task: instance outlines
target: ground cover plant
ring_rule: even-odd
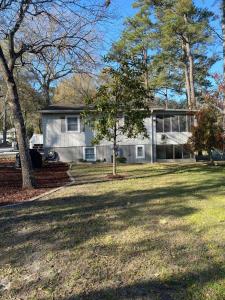
[[[55,299],[59,300],[140,299],[176,299],[216,300],[225,299],[225,254],[224,250],[225,200],[225,168],[198,164],[184,165],[127,165],[119,166],[118,172],[125,175],[123,180],[104,181],[111,167],[103,165],[90,165],[74,165],[72,172],[76,179],[75,184],[33,203],[26,203],[14,208],[0,208],[0,231],[0,299]]]
[[[15,159],[11,158],[0,159],[0,206],[20,202],[41,194],[48,191],[53,188],[58,187],[70,181],[67,172],[69,167],[67,164],[59,163],[45,163],[41,169],[35,169],[34,174],[37,184],[37,188],[32,190],[22,190],[22,180],[21,169],[17,169],[14,167]]]

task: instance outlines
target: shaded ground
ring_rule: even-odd
[[[69,182],[69,178],[67,174],[68,165],[60,163],[55,163],[51,164],[49,163],[44,164],[43,168],[35,170],[34,173],[37,183],[37,189],[33,190],[22,190],[22,182],[21,169],[15,169],[13,160],[9,159],[1,159],[0,162],[0,206],[3,205],[10,204],[26,200],[38,195],[47,191],[51,188],[57,187]]]
[[[122,174],[131,174],[137,178],[105,182],[100,172],[108,173],[108,167],[100,165],[84,166],[76,165],[73,170],[73,174],[78,176],[76,184],[41,200],[14,208],[0,208],[0,299],[25,299],[86,300],[125,299],[200,300],[225,300],[225,184],[225,167],[210,167],[199,165],[135,165],[119,167]],[[89,175],[93,179],[87,184]]]

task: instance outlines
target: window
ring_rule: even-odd
[[[187,116],[188,120],[188,131],[191,132],[192,128],[194,125],[194,117],[192,116]]]
[[[70,132],[79,132],[80,130],[80,120],[78,116],[70,116],[66,118],[67,122],[67,131]]]
[[[171,132],[171,120],[170,116],[166,116],[165,118],[164,116],[164,132]]]
[[[180,118],[180,132],[186,132],[187,130],[187,124],[186,115],[182,115],[178,118]]]
[[[183,145],[183,158],[186,159],[192,158],[192,154],[190,148],[189,150],[189,145]]]
[[[163,116],[157,116],[156,121],[156,132],[163,132]]]
[[[136,158],[145,158],[145,154],[144,145],[137,145],[136,148]]]
[[[157,145],[156,148],[156,153],[157,159],[188,159],[193,158],[193,156],[187,145]]]
[[[166,159],[166,150],[164,145],[157,145],[156,147],[156,151],[157,159]]]
[[[166,151],[166,159],[173,159],[173,145],[165,145]]]
[[[83,159],[87,161],[95,161],[96,159],[96,148],[94,147],[85,147],[84,150],[84,155]]]
[[[182,159],[182,147],[183,149],[182,145],[175,145],[174,148],[175,148],[174,153],[175,151],[175,159]]]
[[[170,119],[172,120],[172,131],[175,132],[179,132],[179,116],[174,116]]]

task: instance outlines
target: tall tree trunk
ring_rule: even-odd
[[[190,86],[189,73],[188,66],[185,62],[185,80],[186,92],[187,96],[188,108],[190,109],[192,108],[191,95]]]
[[[193,57],[191,53],[190,45],[187,41],[186,45],[187,49],[187,55],[189,63],[189,74],[190,90],[190,94],[191,106],[192,110],[194,108],[195,110],[196,106],[195,90],[194,87],[194,68]]]
[[[222,29],[223,45],[223,83],[225,86],[225,0],[222,0]],[[225,102],[225,95],[224,97],[224,104]]]
[[[185,41],[184,45],[186,49],[186,53],[188,61],[188,72],[190,87],[190,93],[191,109],[196,108],[195,87],[194,89],[194,68],[193,55],[192,57],[190,42],[188,36],[184,35]],[[184,20],[187,25],[188,21],[186,14],[184,14]]]
[[[117,127],[115,122],[114,129],[113,144],[113,176],[117,175],[117,164],[116,159],[117,143]]]
[[[189,67],[187,57],[187,53],[186,46],[184,41],[182,41],[183,58],[184,67],[185,77],[185,83],[187,99],[188,108],[190,109],[192,108],[191,97],[190,82],[189,71]]]
[[[16,130],[16,134],[19,150],[21,163],[22,173],[22,180],[23,188],[28,188],[30,189],[34,187],[35,183],[33,175],[31,161],[29,152],[29,148],[27,144],[26,137],[26,130],[19,100],[18,92],[13,73],[13,70],[10,69],[5,59],[4,54],[0,46],[0,67],[2,71],[2,75],[7,86],[8,99],[10,108],[12,112],[14,120],[14,125]]]
[[[47,80],[43,85],[44,95],[46,103],[47,106],[51,105],[50,90],[50,82]]]
[[[26,136],[26,130],[20,105],[16,85],[13,79],[9,77],[7,84],[9,95],[9,104],[13,114],[14,118],[14,125],[16,130],[16,134],[19,150],[21,163],[23,188],[30,189],[34,187],[35,185],[32,168],[30,156],[29,151],[29,147],[27,143]]]
[[[165,109],[168,109],[168,90],[169,89],[165,88]]]
[[[222,29],[223,45],[223,128],[225,131],[225,0],[222,0]],[[225,145],[223,145],[223,152],[225,149]]]
[[[6,102],[7,96],[5,96],[3,102],[3,144],[6,144],[7,140],[7,115],[6,106]]]
[[[143,49],[144,64],[145,66],[145,84],[147,91],[149,87],[149,80],[148,65],[148,54],[147,49]]]

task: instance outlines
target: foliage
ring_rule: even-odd
[[[106,60],[114,65],[105,69],[106,78],[106,82],[97,89],[96,96],[88,101],[88,104],[94,105],[94,111],[88,112],[90,125],[95,129],[95,137],[92,143],[98,143],[104,139],[113,142],[113,167],[115,168],[116,162],[117,142],[121,135],[127,136],[128,138],[135,137],[142,133],[142,134],[147,135],[147,134],[144,124],[144,119],[148,112],[148,105],[146,100],[147,96],[147,92],[142,81],[143,69],[138,61],[132,61],[128,58],[124,60],[124,55],[119,62],[111,61],[110,57]],[[113,173],[117,172],[114,169]]]
[[[96,83],[94,78],[87,74],[76,74],[69,78],[63,80],[59,82],[59,83],[56,87],[54,92],[53,101],[54,103],[75,104],[85,104],[85,99],[90,98],[94,96],[96,92]]]
[[[192,135],[189,140],[190,145],[194,151],[206,151],[211,158],[211,151],[214,149],[223,149],[224,145],[224,133],[221,120],[221,116],[216,108],[212,106],[208,105],[208,106],[202,108],[196,115],[197,125],[192,128]]]
[[[151,95],[160,97],[170,104],[169,99],[175,96],[187,95],[189,107],[196,106],[196,101],[195,96],[199,98],[202,92],[206,90],[211,86],[209,70],[218,58],[208,53],[208,48],[211,44],[213,40],[209,24],[214,16],[211,12],[197,7],[192,0],[171,1],[163,0],[156,0],[152,1],[146,0],[136,0],[133,5],[137,12],[135,16],[127,19],[125,23],[125,28],[120,39],[114,46],[114,51],[128,53],[131,55],[141,58],[146,65],[147,86],[151,89]]]

